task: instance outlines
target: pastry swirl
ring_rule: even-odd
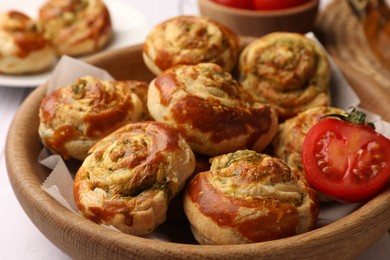
[[[280,32],[275,32],[262,37],[250,43],[243,51],[240,56],[239,63],[239,80],[245,89],[250,92],[257,101],[264,103],[270,103],[276,108],[280,118],[285,119],[293,116],[312,107],[323,106],[329,105],[329,94],[330,68],[325,51],[313,41],[300,34]]]
[[[45,39],[39,30],[38,25],[36,22],[26,15],[17,11],[9,11],[4,13],[0,14],[0,73],[9,74],[20,74],[37,73],[49,68],[53,65],[57,58],[54,50],[50,43]]]
[[[277,134],[268,148],[268,152],[272,155],[283,160],[292,171],[299,175],[305,175],[302,163],[302,148],[305,137],[307,133],[314,124],[318,123],[322,117],[331,114],[346,114],[343,110],[338,108],[321,106],[309,109],[287,120],[279,125]],[[326,201],[330,199],[320,193],[319,200]]]
[[[58,55],[79,56],[95,52],[101,49],[109,43],[113,36],[113,32],[110,14],[104,2],[100,0],[49,0],[39,9],[39,19],[43,29],[45,37],[51,41],[56,48]]]
[[[157,25],[148,35],[145,41],[143,49],[143,56],[145,63],[153,73],[157,75],[169,68],[179,64],[196,64],[202,62],[210,62],[218,64],[226,71],[231,71],[235,65],[238,57],[239,49],[239,37],[229,29],[222,25],[206,17],[198,16],[178,16]]]
[[[277,115],[270,106],[257,103],[251,103],[251,99],[237,82],[232,77],[229,73],[223,71],[221,67],[212,63],[200,63],[195,65],[179,65],[168,70],[161,74],[150,83],[148,91],[148,108],[151,115],[156,121],[168,123],[179,130],[194,151],[206,155],[217,155],[241,149],[253,149],[260,152],[269,144],[277,130]]]
[[[305,232],[313,228],[318,216],[319,206],[314,192],[299,176],[294,174],[281,160],[267,155],[248,150],[240,150],[233,153],[223,155],[213,158],[210,170],[195,175],[188,184],[184,198],[184,210],[190,222],[194,236],[200,244],[239,244],[265,241],[282,238]]]
[[[94,145],[89,156],[85,160],[75,176],[74,187],[74,196],[81,213],[87,218],[100,224],[111,225],[126,233],[141,236],[151,233],[156,227],[165,221],[168,205],[171,200],[184,186],[186,181],[193,172],[195,165],[194,155],[189,147],[177,131],[169,126],[161,123],[149,121],[130,123],[117,130],[104,138]]]
[[[66,159],[71,157],[76,159],[83,160],[87,155],[88,150],[100,139],[114,130],[131,121],[138,121],[146,119],[147,111],[146,102],[147,90],[148,84],[140,81],[104,81],[88,76],[80,78],[72,84],[60,88],[48,95],[42,100],[39,113],[40,121],[39,130],[39,134],[44,145],[53,151],[61,155]]]

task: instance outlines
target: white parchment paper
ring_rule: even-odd
[[[39,162],[52,170],[51,173],[42,185],[43,189],[66,208],[78,214],[78,210],[73,197],[73,173],[70,172],[66,164],[59,155],[52,155],[44,148],[39,157]],[[64,56],[57,65],[48,81],[48,94],[59,87],[65,86],[77,80],[79,77],[88,75],[105,80],[112,80],[113,78],[108,72],[85,63],[79,60]],[[331,81],[330,85],[331,93],[332,106],[341,108],[347,111],[352,107],[356,107],[360,110],[364,110],[359,107],[360,101],[358,97],[329,56],[330,61],[332,68]],[[331,223],[349,214],[362,205],[358,203],[350,204],[345,204],[334,202],[321,206],[317,227],[320,227]],[[377,131],[390,138],[390,124],[382,120],[380,116],[366,111],[367,115],[367,119],[375,124]],[[169,239],[164,233],[157,230],[147,238],[169,241]],[[314,34],[310,33],[306,36],[315,40]]]
[[[108,72],[104,70],[86,63],[74,58],[65,55],[64,57],[63,55],[54,69],[50,77],[47,81],[48,88],[47,89],[47,94],[51,93],[56,89],[61,87],[66,86],[74,82],[79,78],[85,76],[92,76],[104,80],[115,80]]]

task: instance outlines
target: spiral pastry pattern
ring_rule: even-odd
[[[265,241],[282,238],[305,232],[313,228],[318,216],[319,206],[314,192],[299,176],[294,174],[281,160],[267,155],[248,150],[240,150],[233,153],[218,156],[213,158],[210,170],[196,175],[189,181],[184,197],[184,210],[191,224],[192,231],[199,244],[240,244]]]
[[[0,14],[0,73],[9,74],[30,74],[40,72],[51,67],[57,59],[56,53],[51,45],[43,36],[40,31],[36,22],[23,13],[16,11],[10,11]]]
[[[278,111],[279,118],[284,119],[289,118],[311,107],[324,106],[329,105],[329,94],[330,66],[325,53],[323,49],[313,41],[300,34],[280,32],[275,32],[262,37],[250,43],[242,52],[239,59],[239,80],[245,89],[250,92],[255,99],[260,102],[272,104]]]
[[[237,62],[239,50],[239,39],[237,35],[229,29],[222,25],[206,17],[198,16],[179,16],[158,24],[148,35],[145,41],[143,49],[143,56],[145,63],[153,73],[157,75],[169,68],[179,64],[196,64],[202,62],[210,62],[218,64],[226,71],[231,71]]]
[[[326,115],[333,114],[346,114],[343,110],[338,108],[321,106],[312,108],[300,113],[297,115],[279,124],[278,131],[275,137],[268,148],[267,148],[269,153],[274,156],[283,160],[296,174],[305,176],[302,163],[302,148],[305,137],[308,131]],[[328,201],[330,198],[318,192],[320,201]]]
[[[45,37],[51,41],[56,48],[58,55],[78,56],[96,52],[106,46],[113,37],[113,30],[109,11],[103,1],[99,0],[49,0],[39,9],[39,20],[43,29]]]
[[[168,205],[171,200],[183,187],[195,168],[195,162],[194,155],[189,147],[177,131],[169,126],[161,123],[150,121],[128,124],[102,139],[91,149],[91,153],[85,160],[75,176],[74,189],[74,196],[81,213],[87,218],[99,223],[113,226],[125,233],[142,236],[150,233],[159,225],[165,221]]]
[[[71,157],[76,159],[83,160],[87,155],[88,150],[100,139],[114,130],[129,122],[137,121],[148,119],[147,114],[146,100],[148,84],[140,81],[104,81],[88,76],[80,78],[72,84],[60,88],[48,95],[42,100],[39,112],[40,122],[38,131],[44,145],[53,151],[61,155],[66,159]]]
[[[252,99],[232,77],[229,73],[223,71],[221,67],[212,63],[200,63],[196,65],[179,65],[168,70],[157,77],[150,83],[148,91],[148,108],[151,115],[156,121],[167,123],[178,129],[195,152],[207,155],[217,155],[247,148],[262,151],[270,142],[277,130],[277,117],[275,112],[270,106],[257,103],[251,103]]]

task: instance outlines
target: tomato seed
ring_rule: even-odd
[[[319,160],[317,163],[318,166],[322,168],[322,167],[326,166],[327,163],[323,160]]]
[[[371,165],[371,169],[374,175],[375,174],[376,174],[380,168],[380,166],[378,165]]]
[[[358,169],[353,169],[352,171],[354,175],[360,179],[363,179],[364,177],[364,175],[362,171]]]
[[[379,150],[380,149],[380,145],[376,142],[372,142],[368,144],[367,149],[369,151],[375,150]]]

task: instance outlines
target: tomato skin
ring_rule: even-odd
[[[223,5],[236,8],[245,9],[254,9],[253,0],[213,0],[213,1],[222,5]]]
[[[237,8],[243,9],[264,10],[277,10],[289,8],[301,5],[305,3],[311,1],[309,0],[211,0],[222,5]]]
[[[388,184],[390,177],[390,140],[383,136],[377,133],[370,127],[366,125],[356,125],[340,120],[331,118],[327,118],[322,120],[311,128],[307,134],[304,141],[302,151],[302,160],[306,177],[310,184],[317,190],[341,202],[359,202],[368,200],[375,195]]]
[[[282,9],[289,8],[301,5],[311,0],[283,0],[285,1],[279,0],[253,0],[255,10],[277,10]]]

